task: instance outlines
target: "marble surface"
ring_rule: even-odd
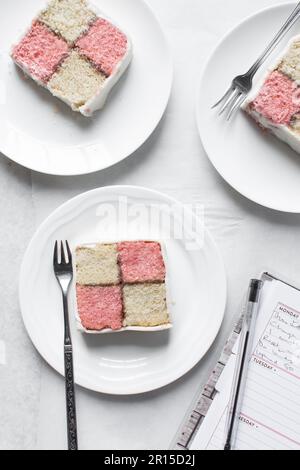
[[[300,216],[277,213],[255,205],[236,193],[222,180],[209,163],[198,136],[195,120],[195,96],[202,67],[209,54],[225,32],[246,16],[262,8],[278,3],[273,0],[253,0],[249,2],[234,0],[173,0],[171,5],[169,0],[147,0],[166,31],[174,57],[175,77],[172,95],[167,111],[157,130],[145,145],[126,161],[101,173],[75,178],[59,178],[30,173],[4,158],[0,159],[0,241],[0,281],[2,297],[0,340],[0,449],[64,449],[66,445],[64,389],[64,381],[42,361],[28,339],[21,320],[17,295],[17,282],[20,263],[27,244],[35,229],[53,209],[74,195],[100,186],[118,184],[137,184],[160,190],[185,202],[200,202],[204,204],[206,222],[221,250],[228,274],[229,294],[225,320],[218,339],[203,361],[187,376],[178,382],[162,390],[142,396],[123,398],[99,395],[77,388],[80,445],[82,449],[165,449],[169,447],[191,401],[215,362],[232,325],[233,319],[239,311],[243,294],[249,278],[266,269],[280,273],[295,281],[300,270],[300,256],[295,256],[300,236]]]

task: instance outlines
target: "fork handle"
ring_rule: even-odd
[[[76,407],[75,396],[74,375],[73,358],[73,354],[72,345],[66,344],[64,348],[65,368],[66,397],[67,422],[68,438],[68,448],[70,451],[74,451],[78,450],[77,428]]]
[[[277,46],[281,40],[292,27],[298,19],[300,14],[300,1],[296,7],[291,14],[277,34],[259,58],[253,65],[249,70],[248,74],[254,76],[263,63],[264,63]]]

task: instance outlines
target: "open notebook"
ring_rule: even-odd
[[[243,407],[240,417],[240,423],[236,446],[238,450],[300,450],[300,291],[293,287],[268,275],[263,275],[264,282],[261,299],[253,353],[249,369]],[[206,410],[200,420],[200,429],[195,423],[195,431],[187,446],[192,450],[220,450],[224,449],[228,408],[238,346],[238,333],[237,340],[229,355],[229,359],[217,382]],[[200,402],[205,403],[205,392]]]

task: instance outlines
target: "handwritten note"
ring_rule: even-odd
[[[279,303],[276,308],[266,329],[263,334],[255,351],[255,356],[275,366],[284,371],[294,374],[300,379],[300,313],[285,305]]]
[[[274,281],[266,284],[263,291],[255,342],[249,370],[237,441],[237,450],[300,450],[300,292],[278,281]],[[223,373],[220,382],[217,386],[219,392],[193,444],[192,449],[220,450],[224,448],[227,415],[232,379],[237,355],[233,354]]]

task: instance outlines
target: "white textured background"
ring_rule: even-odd
[[[207,159],[198,136],[194,117],[195,99],[201,69],[209,54],[224,33],[245,17],[264,7],[279,3],[271,0],[147,0],[165,29],[172,49],[175,66],[175,79],[171,100],[164,118],[153,136],[136,154],[117,166],[98,174],[73,178],[50,177],[34,174],[17,166],[4,158],[0,158],[0,284],[1,288],[0,327],[0,449],[64,449],[66,445],[64,381],[41,360],[28,339],[23,326],[18,305],[17,290],[18,273],[22,257],[35,228],[51,211],[71,197],[89,189],[111,184],[137,184],[160,190],[185,202],[202,202],[206,209],[206,224],[212,232],[222,252],[228,273],[229,295],[226,319],[218,339],[204,361],[182,380],[164,390],[140,397],[118,398],[99,395],[78,389],[78,420],[81,449],[164,449],[168,448],[196,392],[207,377],[231,328],[233,317],[237,314],[244,291],[250,277],[267,268],[300,282],[300,216],[284,215],[256,206],[232,190],[216,173]]]

